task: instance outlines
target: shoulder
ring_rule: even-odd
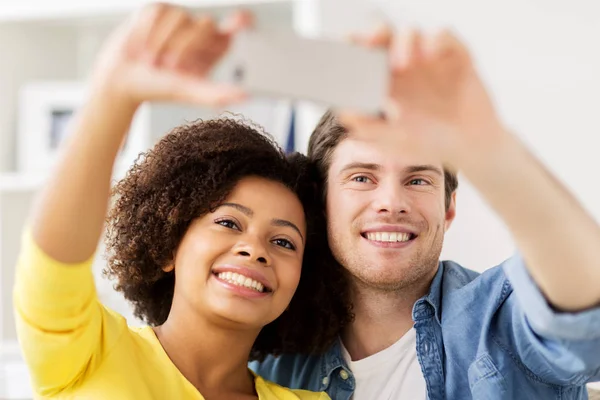
[[[507,261],[488,269],[481,273],[465,267],[453,261],[442,261],[444,269],[443,278],[443,288],[444,292],[449,292],[460,289],[465,288],[475,289],[479,287],[489,288],[489,286],[503,286],[509,283],[504,271],[503,266]]]
[[[441,307],[440,321],[446,333],[445,340],[449,340],[450,337],[462,338],[466,336],[474,338],[491,337],[488,335],[500,336],[511,331],[515,315],[519,313],[521,309],[514,295],[514,290],[505,272],[505,265],[510,259],[481,273],[466,268],[452,261],[443,261],[444,268],[441,293],[439,294]],[[450,332],[457,332],[451,336]]]
[[[513,289],[504,271],[502,263],[481,273],[471,270],[451,261],[443,261],[444,270],[441,293],[442,301],[442,318],[455,317],[455,314],[462,314],[465,309],[471,310],[470,314],[477,315],[477,318],[490,317],[496,313],[499,307],[506,303],[506,299],[511,295]]]
[[[454,261],[447,260],[442,262],[443,268],[444,268],[443,277],[443,281],[446,286],[450,285],[454,287],[459,288],[471,282],[481,276],[479,272],[466,268]]]

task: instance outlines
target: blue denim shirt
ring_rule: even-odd
[[[600,380],[600,308],[577,313],[558,313],[551,308],[529,275],[521,258],[517,255],[498,266],[480,274],[448,261],[441,262],[428,294],[414,304],[412,315],[417,335],[417,354],[426,383],[428,400],[454,399],[587,399],[585,382]],[[355,386],[354,376],[343,359],[339,343],[335,343],[323,356],[288,355],[267,358],[263,363],[251,363],[250,367],[260,375],[283,386],[327,392],[333,400],[346,400],[350,398]]]

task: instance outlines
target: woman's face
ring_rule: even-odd
[[[175,257],[175,283],[174,306],[184,307],[184,313],[194,313],[218,322],[255,328],[261,328],[281,315],[289,304],[299,283],[306,233],[304,210],[296,195],[280,183],[256,177],[247,177],[240,181],[226,200],[216,210],[197,219],[192,223],[183,238]]]

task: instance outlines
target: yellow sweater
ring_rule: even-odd
[[[17,269],[14,297],[19,341],[31,374],[33,388],[37,398],[60,399],[100,399],[104,400],[133,399],[139,400],[152,399],[168,400],[191,399],[204,399],[197,389],[184,377],[170,360],[150,327],[130,328],[123,317],[100,304],[97,297],[91,267],[92,259],[79,265],[64,265],[52,259],[41,251],[32,239],[30,233],[25,233]],[[260,400],[326,400],[330,398],[325,394],[284,388],[256,376],[255,387]]]

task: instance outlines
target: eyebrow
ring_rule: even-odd
[[[343,167],[340,173],[342,173],[348,170],[357,169],[362,169],[374,171],[377,171],[381,169],[381,165],[374,163],[356,162],[352,162]],[[443,177],[443,172],[440,168],[433,165],[424,164],[422,165],[412,165],[404,169],[407,173],[424,172],[428,171],[433,172]]]
[[[381,165],[375,163],[353,162],[346,165],[341,169],[340,173],[342,173],[349,170],[356,169],[364,169],[369,170],[376,171],[381,169]]]
[[[423,172],[427,172],[427,171],[436,173],[438,175],[443,176],[444,174],[442,170],[440,168],[433,165],[412,165],[414,166],[410,166],[405,169],[408,173]]]
[[[284,227],[289,227],[296,231],[301,237],[303,244],[304,242],[304,238],[299,228],[293,223],[287,220],[275,218],[270,221],[273,226]],[[247,207],[237,203],[228,202],[220,205],[223,206],[231,207],[241,212],[251,218],[254,214],[254,211]]]
[[[234,208],[251,218],[254,214],[253,210],[240,204],[227,202],[228,203],[222,203],[221,206],[225,206]]]

